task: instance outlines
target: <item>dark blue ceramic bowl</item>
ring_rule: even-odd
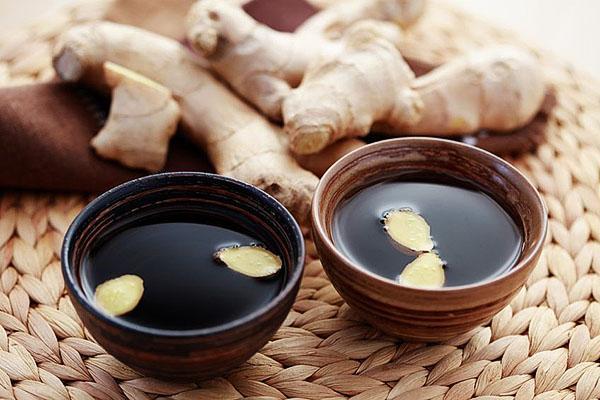
[[[300,228],[289,212],[274,198],[257,188],[233,179],[208,173],[183,172],[152,175],[128,182],[108,191],[90,203],[74,221],[66,233],[62,250],[62,270],[68,292],[78,314],[95,339],[111,354],[140,372],[158,377],[196,379],[220,375],[248,359],[266,343],[280,326],[290,310],[299,288],[304,262],[304,243]],[[98,310],[83,292],[80,277],[80,267],[82,259],[90,245],[124,218],[131,218],[150,210],[155,212],[172,207],[189,206],[222,218],[228,223],[250,233],[272,248],[277,249],[286,267],[286,277],[281,292],[263,308],[231,322],[210,328],[184,331],[169,331],[132,325],[106,315]]]

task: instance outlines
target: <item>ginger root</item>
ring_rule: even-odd
[[[62,37],[53,60],[58,76],[67,81],[93,81],[100,75],[104,62],[111,61],[155,81],[171,90],[181,109],[185,133],[205,150],[218,173],[236,178],[259,187],[274,196],[286,206],[302,224],[306,221],[309,214],[311,197],[317,182],[317,177],[300,167],[289,153],[285,143],[283,132],[239,99],[194,61],[183,46],[175,41],[137,28],[106,22],[97,22],[71,28]]]
[[[281,103],[292,87],[299,84],[308,65],[312,59],[325,50],[325,42],[311,35],[299,35],[276,31],[265,25],[258,23],[239,6],[223,0],[199,0],[191,7],[187,18],[188,32],[187,36],[191,47],[210,62],[211,68],[227,81],[239,94],[248,100],[271,119],[279,120],[281,116]],[[335,49],[333,45],[328,47],[329,51]]]
[[[285,128],[291,136],[292,149],[298,153],[317,152],[324,144],[339,138],[365,135],[373,124],[376,131],[394,135],[418,134],[443,136],[448,135],[471,134],[480,130],[507,131],[523,126],[532,120],[541,106],[545,96],[545,84],[543,74],[535,58],[526,51],[512,47],[504,46],[473,52],[446,64],[410,82],[410,88],[406,88],[406,80],[399,83],[384,75],[390,68],[396,69],[390,61],[381,56],[373,60],[368,69],[364,61],[348,72],[351,60],[358,60],[366,57],[362,46],[346,46],[345,50],[334,59],[308,70],[303,83],[285,99],[283,109]],[[418,112],[410,113],[387,112],[390,102],[383,104],[372,99],[391,97],[404,99],[411,98],[414,104],[419,104]],[[317,134],[321,137],[318,145],[314,145]],[[374,56],[375,51],[369,51],[367,55]],[[315,103],[321,106],[317,112]],[[390,53],[394,50],[388,45]],[[355,106],[365,103],[364,107]],[[362,87],[369,81],[368,87]]]
[[[418,18],[423,10],[424,0],[352,0],[322,11],[307,20],[294,34],[275,31],[267,26],[257,22],[237,5],[221,0],[199,0],[189,11],[187,20],[188,30],[187,38],[192,48],[209,61],[211,68],[232,86],[236,91],[270,118],[278,121],[281,120],[281,104],[292,88],[298,85],[309,65],[317,59],[332,57],[340,51],[341,45],[335,41],[327,40],[330,30],[335,28],[336,32],[343,32],[357,21],[369,18],[397,22],[406,26]]]
[[[412,87],[418,93],[424,104],[422,117],[419,122],[395,126],[386,126],[385,131],[392,133],[407,133],[442,135],[470,134],[480,130],[509,131],[523,126],[532,120],[542,105],[546,91],[544,75],[538,62],[532,54],[519,48],[507,46],[498,46],[472,52],[449,62],[416,79]]]
[[[342,39],[343,49],[339,55],[316,63],[308,69],[300,86],[285,98],[282,109],[285,129],[289,135],[291,150],[299,154],[310,154],[319,152],[332,142],[344,137],[357,137],[367,135],[375,121],[383,121],[392,126],[418,122],[423,104],[419,97],[410,87],[415,76],[403,59],[397,49],[388,39],[390,35],[390,27],[382,22],[372,21],[361,21],[348,30]]]
[[[138,74],[107,61],[104,65],[104,77],[107,85],[112,88],[112,102],[107,122],[98,134],[92,139],[91,144],[100,156],[119,161],[128,167],[145,169],[151,172],[156,172],[164,168],[166,162],[169,140],[175,133],[180,116],[179,105],[173,100],[171,92],[166,88]]]

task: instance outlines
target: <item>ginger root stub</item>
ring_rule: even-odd
[[[251,277],[258,278],[268,277],[274,275],[281,269],[282,265],[281,258],[263,247],[257,246],[233,246],[221,249],[215,254],[215,258],[225,264],[226,266],[235,271]]]
[[[127,274],[107,281],[97,286],[95,292],[95,301],[99,307],[110,315],[117,316],[125,314],[133,310],[138,304],[142,297],[144,290],[143,279],[136,275]]]
[[[128,167],[145,169],[150,172],[157,172],[165,167],[170,138],[175,134],[180,117],[180,108],[169,89],[137,73],[110,62],[105,62],[103,66],[105,81],[112,90],[112,102],[107,122],[98,134],[92,139],[91,144],[100,156],[118,161]]]

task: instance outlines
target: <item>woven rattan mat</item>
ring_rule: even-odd
[[[86,332],[65,293],[60,271],[59,248],[67,226],[88,199],[73,195],[63,196],[33,193],[3,193],[0,200],[0,398],[35,399],[151,399],[165,397],[180,399],[286,398],[435,399],[588,399],[600,397],[600,258],[600,86],[549,55],[539,53],[540,61],[556,90],[557,102],[547,131],[548,140],[536,153],[511,161],[532,180],[544,196],[550,215],[550,231],[542,260],[516,298],[487,325],[442,344],[429,345],[398,341],[384,336],[356,318],[329,283],[309,243],[310,257],[298,299],[281,329],[266,346],[233,374],[209,381],[185,384],[160,381],[141,376],[105,353]],[[51,15],[26,31],[14,33],[0,45],[0,86],[51,79],[50,48],[56,36],[73,22],[101,18],[103,8],[87,2]],[[417,28],[407,37],[406,50],[440,61],[469,48],[501,42],[516,42],[515,37],[434,2]]]

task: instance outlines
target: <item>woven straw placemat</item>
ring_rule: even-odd
[[[511,161],[538,187],[548,206],[550,219],[548,239],[539,265],[512,303],[493,318],[490,324],[441,344],[412,343],[389,339],[358,319],[330,285],[309,242],[310,255],[300,293],[289,316],[272,341],[233,374],[209,381],[185,384],[160,381],[139,375],[104,352],[87,334],[65,293],[60,271],[59,250],[63,234],[70,222],[89,199],[78,196],[29,193],[2,193],[0,201],[0,398],[35,399],[150,399],[159,398],[188,399],[285,398],[424,399],[573,399],[582,400],[600,397],[600,256],[600,86],[550,55],[537,53],[556,91],[557,102],[550,119],[547,142],[535,153]],[[51,79],[50,48],[56,36],[73,22],[101,18],[103,7],[87,2],[56,13],[28,29],[11,35],[0,44],[0,86]],[[493,43],[518,41],[514,36],[434,2],[421,22],[407,37],[406,51],[440,61],[467,49]]]

